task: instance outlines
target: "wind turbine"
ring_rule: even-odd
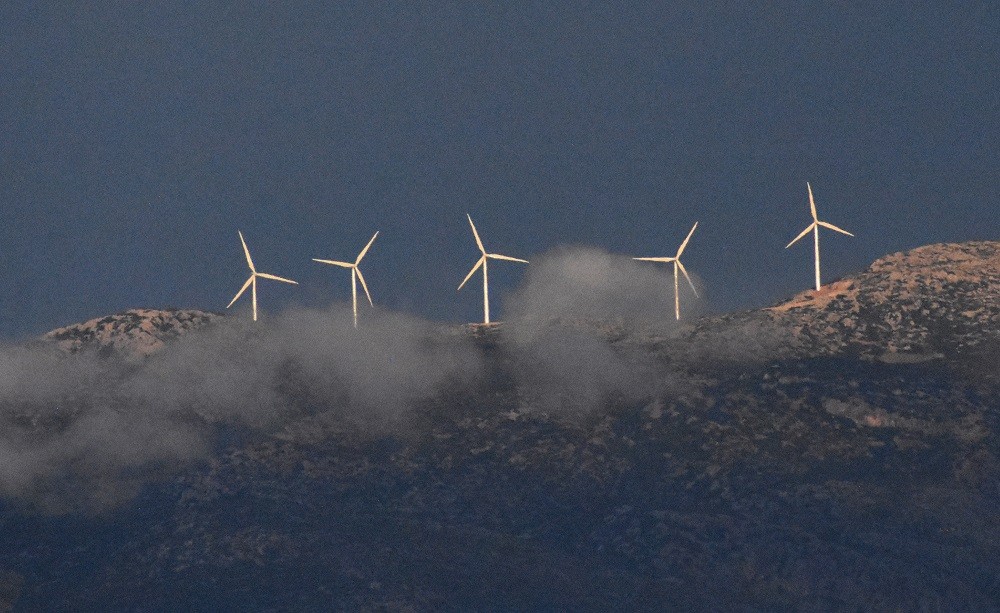
[[[252,287],[253,320],[257,322],[257,298],[256,281],[258,277],[274,280],[291,284],[298,284],[296,281],[257,271],[252,260],[242,233],[238,232],[251,274],[248,279],[226,308],[230,308],[246,290],[248,287]]]
[[[528,264],[527,260],[515,258],[509,256],[493,253],[487,253],[482,242],[470,215],[466,214],[476,242],[482,256],[473,267],[458,287],[459,291],[481,266],[483,270],[484,317],[484,323],[489,325],[490,321],[488,285],[487,259],[493,259],[504,260],[524,263]]]
[[[354,320],[354,326],[356,329],[358,324],[357,295],[357,281],[360,280],[365,293],[371,306],[374,306],[364,278],[358,266],[379,234],[378,230],[370,240],[357,257],[353,263],[313,258],[313,261],[317,262],[351,269],[352,273],[351,279],[352,287],[352,300]]]
[[[673,269],[675,297],[675,316],[677,320],[680,320],[678,270],[682,273],[688,282],[696,297],[698,297],[698,293],[689,276],[683,264],[680,260],[681,256],[699,223],[695,222],[689,233],[680,246],[674,257],[643,257],[631,258],[634,260],[673,263],[674,265]]]
[[[816,290],[819,291],[821,287],[820,264],[819,233],[818,228],[821,226],[849,236],[855,236],[849,232],[829,223],[819,220],[810,184],[807,182],[811,212],[813,218],[813,222],[785,247],[787,249],[811,231],[814,231],[815,267],[815,278]]]

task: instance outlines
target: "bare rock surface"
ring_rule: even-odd
[[[117,314],[93,319],[86,322],[55,329],[45,334],[44,339],[57,343],[59,347],[70,353],[88,350],[106,353],[110,352],[130,358],[139,358],[153,354],[162,348],[165,343],[184,334],[210,324],[221,318],[220,314],[188,309],[131,309]]]
[[[690,326],[685,333],[686,347],[693,357],[703,352],[711,360],[730,353],[735,358],[752,355],[757,359],[778,356],[785,357],[848,356],[894,364],[916,364],[935,360],[968,361],[994,354],[1000,347],[1000,242],[977,242],[929,245],[879,258],[864,272],[826,284],[818,291],[810,289],[771,307],[702,318]]]
[[[1000,242],[969,242],[930,245],[880,258],[861,274],[824,286],[820,291],[810,290],[765,311],[780,325],[791,327],[796,333],[809,339],[811,345],[832,352],[854,349],[873,354],[905,354],[927,356],[942,352],[953,353],[989,340],[995,340],[1000,334]]]

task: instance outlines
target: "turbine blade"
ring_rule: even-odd
[[[313,258],[312,260],[316,262],[347,268],[353,268],[355,265],[347,262],[319,259]]]
[[[500,254],[490,253],[492,254],[486,254],[486,258],[487,257],[495,259],[511,261],[523,263],[530,263],[526,260],[512,257]]]
[[[811,189],[811,185],[807,181],[807,187],[809,195],[810,204],[811,212],[814,221],[818,221],[818,216],[816,206],[814,201],[813,194]]]
[[[298,282],[288,279],[270,274],[264,273],[256,273],[256,276],[263,278],[274,280],[291,284],[298,284]]]
[[[786,250],[788,248],[808,234],[815,227],[816,223],[811,224],[786,246]]]
[[[485,255],[485,249],[475,226],[470,216],[467,212],[467,217],[473,232],[475,240],[480,251]]]
[[[841,233],[853,237],[854,235],[849,232],[829,223],[821,221],[816,222],[821,226]]]
[[[643,261],[661,262],[666,263],[672,262],[677,258],[673,257],[633,257],[632,260]]]
[[[364,277],[359,268],[354,268],[355,271],[360,281],[362,286],[371,306],[373,306],[372,298],[371,297]]]
[[[477,262],[464,279],[457,289],[460,290],[468,281],[479,268],[479,267],[483,265],[486,259],[484,254]]]
[[[253,281],[254,277],[255,276],[251,275],[246,282],[235,296],[227,306],[227,309],[231,307],[246,290],[250,286]]]
[[[246,259],[251,272],[256,272],[255,267],[251,258],[248,248],[241,231],[238,231],[242,246],[245,253]]]
[[[378,230],[370,240],[358,256],[354,264],[355,266],[359,264],[368,251],[371,246],[379,234]]]
[[[675,257],[679,259],[681,255],[686,247],[694,232],[698,225],[696,221],[694,225],[687,236],[679,248]]]
[[[697,290],[694,285],[683,264],[683,263],[678,260],[677,263],[680,269],[690,286],[694,293],[696,297],[700,297]]]

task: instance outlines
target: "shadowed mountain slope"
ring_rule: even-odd
[[[291,351],[265,377],[280,405],[297,407],[271,428],[215,421],[214,453],[149,482],[137,499],[99,514],[37,515],[25,502],[6,502],[0,517],[0,596],[24,609],[115,608],[436,610],[440,609],[701,610],[1000,610],[1000,391],[997,386],[1000,277],[1000,242],[929,246],[879,259],[866,271],[770,308],[703,318],[664,333],[614,325],[554,323],[525,342],[517,323],[434,329],[417,347],[469,346],[482,365],[471,376],[445,378],[389,427],[370,431],[343,409],[351,394],[322,394]],[[178,324],[136,324],[164,345],[159,353],[139,350],[148,369],[184,343],[223,330],[228,320],[182,315],[212,325],[168,342]],[[110,337],[97,346],[132,349]]]

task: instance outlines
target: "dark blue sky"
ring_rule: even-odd
[[[587,244],[634,255],[670,255],[695,219],[702,222],[686,254],[687,268],[703,277],[713,309],[733,309],[770,302],[811,285],[809,244],[782,249],[808,222],[805,180],[812,182],[822,217],[857,233],[857,238],[824,235],[824,277],[856,272],[884,253],[932,242],[996,238],[1000,225],[995,193],[1000,175],[1000,10],[995,3],[901,3],[895,8],[852,8],[843,4],[720,9],[706,2],[513,2],[506,8],[474,8],[471,3],[237,2],[4,2],[0,13],[0,337],[18,337],[134,306],[224,307],[246,277],[236,230],[243,229],[260,269],[302,281],[300,288],[268,283],[260,288],[265,309],[349,298],[349,274],[310,262],[310,258],[352,259],[376,228],[382,231],[363,269],[378,303],[442,320],[476,320],[482,301],[475,289],[454,291],[477,255],[463,215],[471,212],[490,248],[528,258],[561,243]],[[525,273],[520,265],[490,267],[496,303]]]

